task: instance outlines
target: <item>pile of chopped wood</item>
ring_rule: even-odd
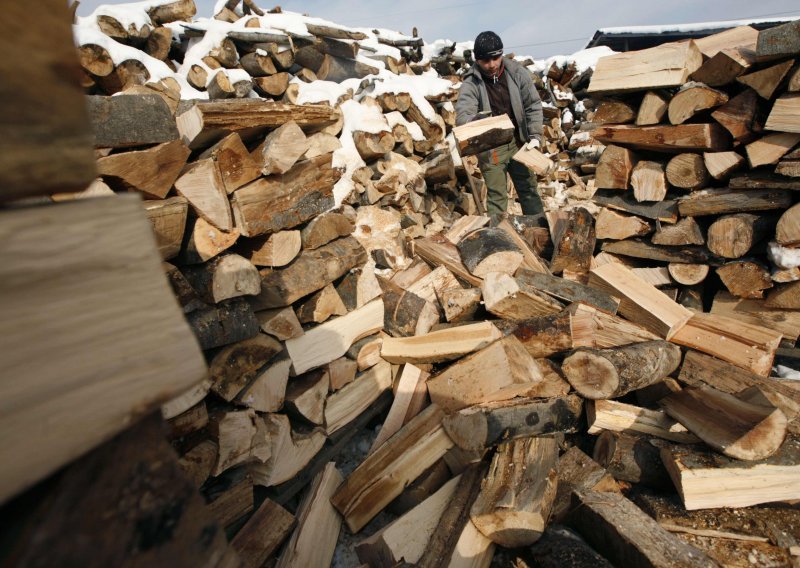
[[[769,105],[748,94],[759,76],[777,81],[766,101],[787,89],[785,60],[798,55],[796,25],[748,35],[741,29],[702,40],[602,58],[594,73],[551,65],[540,85],[550,103],[546,150],[560,167],[542,167],[551,189],[571,183],[573,200],[603,205],[596,220],[589,204],[539,216],[477,216],[473,174],[457,170],[451,146],[468,153],[496,140],[498,129],[467,128],[448,145],[455,81],[422,74],[395,82],[386,74],[315,99],[308,78],[358,77],[365,46],[389,68],[423,71],[411,51],[393,59],[374,46],[408,41],[305,20],[305,33],[248,3],[225,3],[216,23],[176,22],[194,14],[193,2],[180,1],[169,16],[151,6],[146,29],[96,17],[100,35],[139,52],[170,31],[171,51],[183,44],[194,87],[213,93],[241,66],[252,80],[289,71],[300,79],[281,93],[285,100],[182,101],[181,72],[149,83],[135,63],[114,62],[107,76],[87,67],[118,52],[106,39],[78,40],[88,90],[126,95],[87,97],[100,179],[82,193],[41,192],[70,203],[3,212],[32,243],[49,243],[43,258],[52,263],[77,240],[68,268],[87,280],[106,263],[117,278],[97,283],[120,306],[117,312],[92,311],[91,296],[65,272],[63,285],[44,308],[85,299],[108,364],[95,370],[114,375],[136,357],[109,348],[117,340],[145,352],[135,369],[151,381],[138,387],[136,400],[93,401],[115,418],[89,438],[87,421],[68,422],[78,447],[25,478],[21,461],[6,498],[120,431],[160,398],[177,464],[151,418],[70,466],[45,502],[58,509],[17,544],[17,556],[37,558],[26,542],[62,544],[72,511],[97,532],[91,513],[111,504],[136,511],[104,522],[117,535],[101,558],[136,552],[163,559],[187,550],[210,565],[328,566],[344,523],[357,534],[384,510],[397,517],[358,543],[358,559],[371,566],[489,566],[498,546],[517,550],[521,564],[707,566],[770,562],[787,566],[797,553],[800,513],[782,503],[800,499],[800,388],[770,374],[781,347],[793,347],[800,333],[793,283],[760,300],[751,272],[770,284],[770,273],[743,256],[764,254],[757,241],[775,235],[772,258],[790,258],[796,238],[792,190],[790,150],[800,138],[788,94]],[[155,263],[143,260],[152,243],[136,222],[136,202],[126,192],[141,194],[171,288],[208,364],[208,374],[198,383],[197,350],[168,316],[176,316],[144,284],[164,285]],[[745,151],[752,167],[789,156],[773,175],[745,174],[733,189],[705,189],[721,163],[743,165]],[[354,434],[381,424],[364,461],[345,477],[334,464]],[[27,280],[19,279],[15,265],[28,249],[16,244],[4,260],[13,308],[26,307]],[[718,296],[706,314],[700,284],[712,265],[734,297]],[[591,75],[588,93],[627,93],[586,106],[565,89],[582,90]],[[76,237],[83,222],[98,236],[119,224],[120,243]],[[88,317],[73,307],[57,323],[82,331]],[[463,63],[454,49],[427,64],[456,71]],[[709,77],[733,72],[722,56],[750,63],[723,83]],[[717,114],[742,95],[751,104],[749,118],[737,111]],[[732,116],[745,126],[735,147],[726,133]],[[32,357],[52,375],[58,363],[35,351]],[[669,99],[670,90],[702,75],[710,86],[691,83]],[[113,318],[115,335],[101,338],[105,318]],[[768,109],[765,135],[759,131],[759,105]],[[83,540],[74,539],[71,558],[81,558]],[[786,209],[779,219],[749,212]],[[87,357],[83,374],[101,384]],[[651,113],[640,126],[614,126]],[[734,213],[708,224],[694,217]],[[567,110],[597,127],[564,119]],[[795,269],[772,273],[772,278],[794,278]],[[168,376],[161,390],[152,384],[160,371]],[[627,238],[651,233],[657,227],[651,243]],[[196,355],[189,364],[175,359],[174,353]],[[60,218],[57,234],[40,228]],[[199,488],[206,505],[193,501]]]

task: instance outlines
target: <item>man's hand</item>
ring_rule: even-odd
[[[524,149],[527,150],[537,149],[540,147],[540,143],[538,139],[534,138],[533,137],[524,147]]]

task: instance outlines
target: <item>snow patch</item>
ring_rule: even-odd
[[[767,255],[770,261],[782,269],[790,269],[800,267],[800,249],[780,246],[777,242],[771,241],[768,245]]]

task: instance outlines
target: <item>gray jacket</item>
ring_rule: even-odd
[[[519,138],[524,141],[528,141],[535,137],[539,139],[540,143],[544,142],[542,134],[543,122],[542,103],[528,70],[516,61],[506,58],[504,62],[509,81],[509,92],[512,108],[518,127]],[[479,112],[486,111],[492,112],[485,84],[479,68],[475,63],[472,68],[465,74],[459,91],[459,95],[455,105],[456,115],[456,124],[460,126],[476,119]]]

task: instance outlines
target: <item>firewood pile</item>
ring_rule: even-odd
[[[379,30],[355,30],[312,18],[259,9],[252,1],[219,3],[215,20],[194,20],[194,2],[182,0],[96,13],[75,28],[99,179],[82,192],[47,191],[49,203],[3,212],[26,238],[47,242],[47,258],[71,255],[72,271],[101,266],[118,277],[97,283],[121,303],[114,328],[95,326],[109,376],[131,361],[147,380],[124,401],[94,405],[115,414],[99,427],[70,416],[68,431],[81,442],[32,474],[22,462],[4,499],[71,461],[47,500],[62,514],[30,537],[49,553],[63,548],[70,510],[85,519],[108,503],[125,510],[103,524],[118,537],[102,553],[164,560],[185,551],[213,566],[329,566],[342,530],[362,537],[354,548],[360,562],[370,566],[488,566],[501,547],[521,565],[641,565],[645,566],[793,565],[798,554],[800,513],[785,503],[800,499],[800,388],[771,374],[781,358],[793,366],[798,335],[795,199],[797,149],[797,24],[758,33],[740,28],[707,39],[600,58],[596,66],[555,62],[537,75],[546,115],[544,154],[522,156],[538,169],[549,212],[539,217],[478,215],[481,179],[457,151],[492,143],[502,128],[453,131],[459,70],[469,63],[468,49]],[[336,465],[353,437],[379,427],[363,460],[344,475]],[[68,302],[52,296],[54,313],[97,298],[67,279]],[[87,223],[94,235],[124,227],[118,243],[77,239],[78,223]],[[126,428],[157,403],[168,426],[167,446],[154,418]],[[55,320],[77,328],[90,317],[74,308]],[[112,357],[114,341],[131,342],[142,355]],[[4,263],[7,287],[14,283],[15,240]],[[191,336],[174,306],[158,294],[168,281]],[[49,223],[58,218],[58,238],[30,228]],[[82,540],[75,539],[64,558],[80,558]],[[91,381],[99,381],[90,356],[82,362]],[[143,207],[155,239],[135,219]],[[37,559],[21,538],[17,557]],[[162,268],[144,257],[155,245]],[[24,352],[45,367],[59,362]],[[24,306],[25,289],[7,301]]]

